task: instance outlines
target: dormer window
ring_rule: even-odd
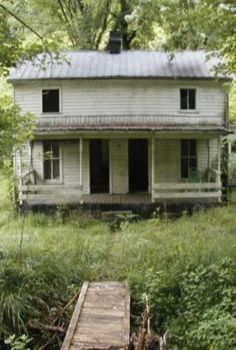
[[[180,91],[180,109],[183,110],[196,110],[196,89],[190,88],[181,88]]]
[[[59,89],[43,89],[42,92],[42,112],[45,113],[59,113],[60,111],[60,94]]]

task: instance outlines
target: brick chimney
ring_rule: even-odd
[[[109,48],[110,54],[119,54],[121,50],[121,36],[120,32],[115,31],[111,31],[110,33],[109,44]]]

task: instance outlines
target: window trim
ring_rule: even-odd
[[[63,184],[63,172],[62,174],[63,169],[62,158],[63,160],[62,154],[62,150],[61,143],[60,143],[55,140],[45,140],[42,142],[43,146],[43,182],[47,184]],[[55,179],[45,179],[44,164],[44,145],[45,143],[49,143],[53,144],[54,143],[58,144],[59,150],[59,178]]]
[[[57,114],[57,115],[62,113],[62,96],[61,87],[55,86],[51,86],[49,87],[45,87],[41,88],[41,96],[40,94],[41,102],[41,113],[42,115]],[[43,112],[43,91],[45,90],[59,90],[59,111],[57,112]]]
[[[195,138],[181,138],[180,141],[180,164],[179,162],[180,166],[180,180],[183,181],[188,181],[189,177],[182,177],[182,157],[183,159],[182,154],[182,140],[188,140],[186,141],[195,140],[196,143],[196,168],[198,169],[198,140]],[[195,157],[191,157],[191,158],[195,158]],[[189,157],[188,158],[189,160]],[[189,167],[188,168],[189,170]]]
[[[194,86],[187,86],[183,85],[185,86],[179,86],[178,89],[178,105],[179,113],[184,113],[182,114],[189,113],[194,114],[199,113],[199,91],[198,87]],[[191,90],[191,89],[195,90],[195,109],[181,109],[181,90],[184,89]]]

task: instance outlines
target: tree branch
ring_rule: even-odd
[[[38,33],[30,26],[25,22],[21,19],[15,14],[10,10],[2,4],[0,4],[0,8],[1,8],[11,16],[14,18],[25,27],[31,31],[33,33],[39,38],[42,40],[43,40],[43,37]]]

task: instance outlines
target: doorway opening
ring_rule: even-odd
[[[94,139],[90,141],[90,189],[91,193],[109,193],[109,141],[102,139]]]
[[[148,140],[144,139],[130,139],[129,142],[129,192],[148,192]]]

